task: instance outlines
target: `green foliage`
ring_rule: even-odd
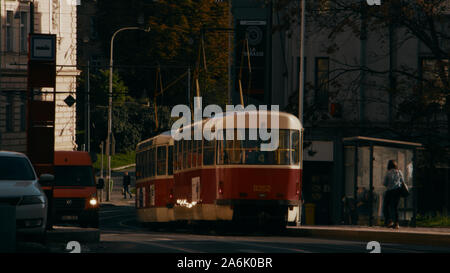
[[[130,152],[119,154],[118,154],[111,156],[111,168],[115,168],[132,164],[136,163],[135,162],[135,151],[128,151]],[[97,154],[97,160],[93,165],[94,169],[97,171],[101,170],[101,154]],[[107,158],[104,154],[103,157],[103,169],[106,170],[107,168]]]
[[[117,73],[115,73],[113,79],[113,107],[112,114],[113,132],[115,140],[115,148],[117,153],[125,153],[134,150],[137,143],[143,139],[148,138],[158,133],[155,129],[155,123],[154,108],[149,106],[141,101],[135,99],[127,94],[128,89]],[[101,70],[91,75],[91,100],[94,106],[91,115],[91,122],[93,123],[92,138],[92,146],[95,151],[100,151],[99,146],[101,142],[106,140],[107,132],[108,111],[109,77],[109,72]],[[169,120],[160,117],[160,130],[167,130],[169,127]],[[167,114],[166,107],[160,107],[159,111],[163,116]]]
[[[203,66],[198,77],[204,102],[209,104],[214,103],[224,105],[227,97],[227,80],[228,50],[228,37],[226,33],[213,30],[228,27],[228,12],[227,1],[220,3],[208,0],[166,0],[156,1],[134,0],[129,1],[115,0],[98,0],[98,31],[104,52],[109,52],[110,41],[112,33],[122,27],[139,25],[136,18],[142,18],[142,28],[150,26],[152,30],[148,33],[141,31],[125,31],[117,35],[114,43],[115,51],[114,56],[115,66],[120,70],[120,74],[129,88],[129,94],[137,99],[146,98],[152,100],[156,91],[156,71],[159,66],[162,72],[162,86],[167,86],[182,75],[190,67],[193,76],[198,64],[199,51],[201,44],[202,30],[205,30],[203,37],[207,68],[207,74]],[[164,99],[158,98],[158,103],[171,106],[181,103],[186,104],[187,77],[164,92]],[[191,98],[195,91],[195,85],[191,77]]]
[[[450,216],[444,215],[439,214],[441,213],[436,213],[434,216],[430,215],[419,215],[417,216],[416,225],[419,227],[450,227]]]
[[[99,70],[90,74],[90,78],[91,100],[95,105],[108,105],[109,93],[109,77],[110,73],[109,70]],[[116,70],[114,73],[113,71],[112,86],[113,99],[114,103],[124,104],[123,103],[131,98],[128,95],[128,88],[120,77]]]

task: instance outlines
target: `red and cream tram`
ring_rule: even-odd
[[[165,133],[157,136],[139,143],[138,142],[136,153],[136,204],[138,221],[146,223],[167,222],[173,221],[174,217],[172,208],[174,203],[173,192],[174,181],[173,176],[172,158],[173,152],[173,139],[169,131]]]
[[[291,221],[295,220],[301,185],[302,128],[299,120],[291,114],[266,111],[230,112],[223,116],[206,119],[199,123],[184,127],[176,133],[186,135],[186,129],[191,135],[191,140],[182,139],[173,141],[173,180],[167,179],[167,187],[155,186],[156,191],[165,189],[164,194],[147,190],[141,193],[148,196],[144,200],[150,199],[152,194],[161,197],[161,202],[148,203],[160,208],[164,207],[164,210],[146,210],[137,205],[140,221],[158,221],[162,219],[169,221],[230,221],[240,223],[250,223],[273,224],[277,226],[286,225],[289,213]],[[259,129],[258,123],[252,122],[258,119],[262,114],[266,115],[267,127],[271,131],[271,118],[278,118],[278,129],[272,129],[278,134],[278,144],[275,150],[268,151],[262,150],[260,145],[271,141],[254,140],[250,136],[258,135]],[[202,129],[209,127],[213,133],[225,137],[212,140],[193,140],[194,128],[200,124]],[[143,142],[138,145],[137,173],[145,173],[145,169],[150,167],[142,160],[141,149]],[[172,199],[167,197],[167,189],[171,194],[173,189]],[[159,154],[153,156],[157,162]],[[155,182],[143,182],[150,185]],[[166,214],[165,219],[160,214]],[[138,183],[138,190],[142,184]],[[228,136],[233,136],[231,141]]]

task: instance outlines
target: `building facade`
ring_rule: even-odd
[[[413,122],[401,112],[401,108],[420,86],[420,82],[427,77],[433,78],[431,70],[436,64],[430,49],[407,29],[399,26],[386,25],[375,28],[365,25],[363,21],[357,22],[357,36],[354,29],[348,28],[339,29],[338,34],[330,35],[334,25],[327,29],[318,23],[327,12],[332,12],[331,1],[307,1],[305,41],[304,74],[305,79],[304,96],[304,124],[305,129],[303,185],[305,202],[316,204],[316,224],[337,224],[343,221],[342,215],[345,198],[357,199],[356,191],[348,185],[355,178],[346,171],[354,163],[348,160],[351,148],[343,141],[347,138],[358,136],[428,143],[435,141],[448,148],[448,119],[443,108],[445,100],[440,99],[431,101],[441,106],[432,120],[420,123]],[[283,18],[294,11],[289,27],[275,32],[272,38],[272,104],[280,105],[280,109],[290,109],[286,106],[298,105],[300,58],[300,10],[299,1],[282,9],[274,10],[273,25],[283,25]],[[448,184],[449,166],[441,163],[436,166],[444,171],[442,176],[435,178],[441,190],[435,190],[433,198],[447,199],[440,204],[448,208],[449,191]],[[381,183],[386,167],[383,154],[375,154],[374,163],[381,173],[373,173],[377,180],[374,191],[381,192],[385,190]],[[419,182],[419,200],[432,185],[431,177],[421,177]],[[368,187],[368,164],[365,169],[357,173],[356,183]],[[408,165],[404,151],[388,153],[390,157]],[[436,28],[444,34],[449,27],[450,17],[443,17],[447,19],[440,21]],[[441,48],[450,53],[448,37],[443,39]],[[426,128],[434,133],[427,136],[422,135]],[[368,157],[370,153],[362,152],[359,158]],[[421,88],[426,99],[427,88]],[[403,89],[403,93],[390,92]],[[448,79],[448,56],[446,71]],[[379,199],[377,205],[383,200]]]
[[[57,35],[57,66],[56,85],[55,150],[76,150],[75,135],[76,113],[75,106],[70,107],[63,101],[70,95],[75,98],[76,80],[79,73],[76,66],[77,58],[76,40],[77,34],[77,1],[67,0],[35,0],[33,9],[30,1],[20,0],[2,0],[0,4],[1,19],[0,92],[0,149],[13,151],[26,152],[26,100],[27,80],[28,36],[30,32]],[[54,90],[43,89],[40,96],[41,100],[51,100],[53,95],[46,93]]]

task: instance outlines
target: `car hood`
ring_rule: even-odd
[[[36,195],[42,195],[43,193],[37,181],[38,180],[18,181],[6,181],[0,180],[0,197],[13,197],[17,196]]]

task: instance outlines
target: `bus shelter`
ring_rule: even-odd
[[[383,202],[386,189],[383,184],[386,173],[389,160],[396,160],[399,168],[402,172],[406,183],[410,190],[410,195],[405,198],[401,198],[399,206],[399,220],[401,224],[405,225],[415,226],[417,211],[417,194],[414,170],[417,149],[423,146],[417,143],[357,136],[343,139],[344,149],[344,191],[345,195],[342,201],[344,202],[344,222],[348,224],[359,225],[380,225],[384,219],[383,212]]]

